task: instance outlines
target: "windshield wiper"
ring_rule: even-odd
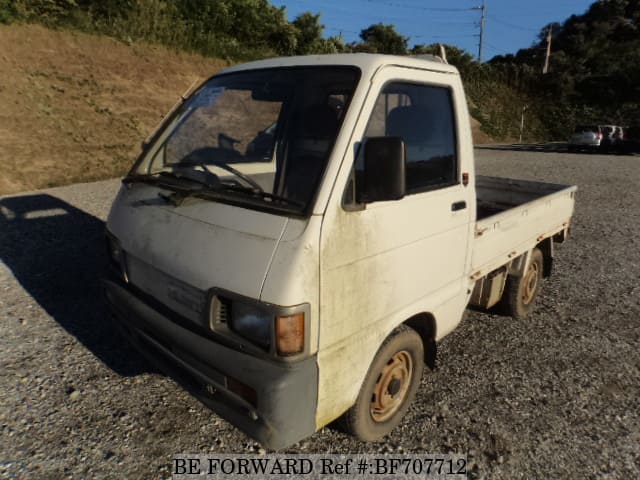
[[[272,202],[280,202],[289,205],[301,208],[305,206],[304,204],[288,198],[267,192],[253,179],[249,176],[226,163],[221,161],[209,162],[211,163],[199,162],[195,164],[199,166],[204,170],[217,178],[217,175],[208,168],[209,165],[220,168],[231,173],[248,184],[249,186],[240,185],[237,181],[233,183],[221,181],[213,190],[217,190],[218,188],[250,194]],[[211,185],[206,186],[211,189]]]
[[[259,190],[241,185],[222,182],[221,185],[222,189],[228,190],[252,194],[250,195],[258,196],[264,200],[267,200],[275,203],[280,202],[285,204],[302,208],[305,206],[303,203],[281,196],[264,191],[260,188]]]
[[[225,163],[220,161],[216,161],[211,163],[211,165],[218,167],[233,174],[237,177],[243,180],[251,186],[253,191],[259,192],[263,192],[263,189],[257,182],[247,175]],[[200,163],[199,166],[204,170],[214,175],[216,174],[212,172],[208,168],[206,163]]]
[[[215,179],[217,183],[213,184],[204,180],[193,177],[194,176],[180,174],[174,171],[161,171],[153,175],[181,180],[184,180],[199,184],[207,188],[216,188],[219,182],[216,176]]]
[[[207,181],[169,171],[154,172],[156,173],[129,175],[123,179],[123,183],[127,185],[135,182],[148,183],[154,185],[159,185],[167,188],[173,191],[173,193],[167,194],[159,191],[158,196],[164,200],[178,206],[187,198],[195,194],[218,189],[220,184],[215,176],[216,183],[212,184]],[[166,179],[177,180],[179,183],[172,181],[167,182]],[[188,187],[184,181],[191,183]],[[194,189],[193,183],[197,185]]]
[[[178,188],[184,191],[183,184],[178,185],[174,182],[169,182],[163,181],[163,177],[177,180],[181,182],[186,181],[207,187],[211,187],[212,185],[205,181],[189,176],[177,174],[178,173],[167,171],[162,171],[158,172],[145,174],[137,174],[129,175],[122,180],[126,185],[137,182],[155,184],[161,184],[169,186],[171,188]],[[193,190],[191,187],[187,190]]]
[[[236,182],[219,182],[212,184],[196,178],[167,171],[163,171],[150,174],[136,174],[125,177],[121,182],[128,184],[136,182],[149,183],[155,185],[162,185],[174,191],[170,194],[158,193],[159,197],[176,206],[181,205],[185,199],[195,196],[206,197],[214,197],[219,200],[221,191],[230,191],[244,194],[248,194],[253,197],[258,197],[266,201],[275,205],[279,203],[299,208],[306,206],[300,202],[281,196],[264,191],[254,180],[248,183],[256,183],[256,187],[242,185]],[[186,184],[181,184],[183,180],[187,182],[195,183],[198,187],[185,188]],[[168,179],[181,181],[180,185],[172,181],[167,182]],[[246,176],[241,173],[240,178]]]

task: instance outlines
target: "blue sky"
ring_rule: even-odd
[[[346,42],[357,41],[361,30],[376,23],[394,24],[400,33],[410,37],[409,46],[416,44],[444,43],[456,45],[477,57],[480,10],[472,8],[482,5],[482,0],[281,0],[270,0],[273,5],[286,7],[287,16],[291,21],[300,13],[307,11],[321,14],[321,21],[325,26],[325,36],[342,35]],[[595,0],[485,0],[487,12],[483,61],[499,54],[514,53],[519,49],[531,46],[541,28],[552,22],[562,22],[571,15],[584,13]]]

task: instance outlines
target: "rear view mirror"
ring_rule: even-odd
[[[400,137],[370,137],[364,145],[364,168],[360,183],[357,187],[357,202],[362,203],[369,203],[380,201],[398,200],[404,198],[406,189],[405,174],[406,155],[404,143]]]

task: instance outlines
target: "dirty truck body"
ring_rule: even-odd
[[[573,209],[575,187],[499,178],[476,177],[466,101],[457,69],[436,61],[377,55],[358,54],[274,59],[233,67],[203,83],[177,105],[145,144],[143,151],[116,197],[106,225],[111,271],[103,283],[107,302],[127,337],[204,403],[266,447],[277,449],[294,443],[345,414],[347,428],[367,441],[388,433],[399,422],[414,395],[425,364],[434,367],[436,342],[457,327],[468,304],[489,307],[499,302],[519,318],[531,308],[542,277],[550,273],[554,242],[565,239]]]

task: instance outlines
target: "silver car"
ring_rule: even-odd
[[[604,127],[597,125],[580,125],[575,128],[574,132],[570,138],[568,144],[568,151],[571,152],[588,149],[589,150],[595,150],[600,148],[604,137]]]

